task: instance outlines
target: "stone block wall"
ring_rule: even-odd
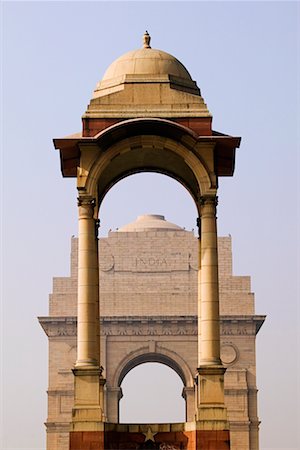
[[[134,232],[110,232],[107,238],[101,238],[99,243],[101,330],[101,364],[105,367],[106,389],[106,414],[109,422],[116,422],[118,418],[118,404],[120,396],[120,381],[136,362],[155,361],[170,365],[178,372],[185,382],[188,420],[193,420],[194,403],[193,380],[197,366],[197,267],[198,241],[192,232],[182,230],[156,230]],[[231,450],[258,450],[258,425],[256,401],[257,394],[255,368],[255,337],[265,317],[254,315],[254,298],[248,276],[233,276],[232,271],[231,237],[220,237],[218,241],[221,321],[221,358],[227,369],[225,376],[225,392],[231,431]],[[49,317],[40,318],[40,322],[49,338],[49,378],[47,432],[47,450],[68,450],[68,425],[70,421],[73,401],[73,375],[71,369],[76,359],[77,238],[71,238],[71,277],[53,278],[53,291],[49,299]]]

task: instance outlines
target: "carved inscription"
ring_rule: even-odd
[[[167,259],[164,257],[152,256],[150,256],[145,257],[136,257],[136,269],[139,271],[148,271],[152,269],[156,269],[163,270],[167,268],[168,264],[167,263]]]
[[[114,270],[117,272],[160,272],[183,271],[188,271],[190,268],[189,262],[190,262],[189,254],[186,252],[161,252],[152,250],[151,252],[143,253],[138,253],[134,255],[114,255]]]

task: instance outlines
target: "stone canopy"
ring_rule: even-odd
[[[79,175],[77,169],[82,163],[82,154],[86,153],[85,149],[94,149],[99,154],[106,153],[107,149],[120,142],[140,136],[156,136],[160,141],[147,146],[147,155],[138,149],[139,158],[142,163],[132,171],[126,170],[121,177],[141,171],[140,165],[148,171],[157,171],[173,177],[183,183],[196,199],[197,195],[192,174],[182,161],[173,161],[173,156],[163,151],[152,152],[149,159],[149,150],[154,146],[158,150],[172,147],[172,142],[180,143],[199,159],[200,155],[212,162],[207,168],[210,173],[219,176],[232,176],[234,171],[235,153],[240,144],[240,137],[234,137],[212,130],[212,117],[197,85],[181,62],[173,56],[161,50],[150,48],[150,36],[142,48],[125,53],[109,66],[102,79],[98,82],[85,112],[82,117],[82,131],[62,138],[54,139],[55,148],[60,150],[61,170],[64,177],[75,177]],[[119,154],[123,157],[118,159],[122,167],[126,167],[126,153],[122,149]],[[121,178],[117,176],[102,188],[103,193]],[[89,163],[92,163],[92,150],[90,150]],[[155,160],[158,155],[163,161]],[[172,171],[169,166],[177,168]],[[212,179],[212,185],[217,184]],[[99,198],[103,195],[99,191]],[[137,144],[133,142],[134,149]]]
[[[135,362],[141,363],[139,352],[145,350],[135,346],[135,341],[140,341],[140,327],[126,326],[133,333],[126,342],[108,338],[109,353],[103,353],[101,340],[104,317],[131,317],[137,314],[137,308],[141,307],[139,317],[145,316],[148,307],[151,316],[165,304],[164,316],[187,316],[196,315],[198,326],[187,353],[193,358],[190,371],[185,370],[185,395],[191,399],[187,401],[187,421],[181,425],[189,446],[184,450],[225,450],[234,449],[234,435],[229,433],[229,422],[224,394],[224,376],[226,368],[221,359],[218,244],[217,235],[217,213],[219,177],[233,175],[236,149],[241,140],[212,130],[212,118],[199,89],[184,66],[173,56],[159,50],[151,49],[149,33],[143,35],[143,48],[125,54],[112,63],[97,86],[82,119],[83,124],[81,133],[54,140],[55,148],[60,150],[62,176],[77,177],[78,205],[77,293],[77,351],[74,369],[74,399],[70,429],[70,450],[92,450],[125,449],[114,441],[111,432],[119,439],[121,430],[117,425],[121,375],[113,375],[110,366],[112,355],[121,350],[120,361],[112,367],[125,365],[120,373],[124,375]],[[100,206],[108,191],[123,178],[140,172],[157,172],[173,178],[187,189],[196,205],[199,239],[176,225],[166,222],[162,216],[140,217],[137,223],[126,225],[124,230],[109,233],[108,240],[99,244],[98,235]],[[158,359],[156,353],[162,354],[169,339],[169,330],[167,317],[165,326],[158,322],[156,331],[162,333],[161,344],[150,339],[149,350],[155,360],[173,367],[169,350]],[[187,351],[187,341],[181,333],[190,329],[174,323],[178,346]],[[225,362],[232,363],[238,359],[238,350],[228,342],[225,348]],[[257,417],[247,416],[242,426],[253,421],[254,449],[257,439]],[[176,366],[180,372],[189,365],[180,356]],[[255,411],[256,389],[254,385],[253,399],[251,409]],[[151,335],[155,332],[154,322],[147,329]],[[142,249],[143,238],[152,237],[156,239],[146,242]],[[105,404],[112,404],[109,396],[114,397],[112,409]],[[247,381],[245,372],[242,376],[245,387]],[[118,292],[122,301],[117,301]],[[168,424],[168,439],[171,431]],[[131,438],[127,436],[128,446]]]

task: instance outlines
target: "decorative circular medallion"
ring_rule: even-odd
[[[192,253],[189,254],[189,264],[190,268],[196,271],[198,271],[199,267],[198,260],[198,256],[197,251],[193,249]]]
[[[238,357],[238,353],[237,349],[233,344],[229,343],[226,343],[221,346],[221,359],[223,363],[223,364],[228,365],[232,364],[236,361]]]
[[[113,256],[111,251],[110,246],[107,242],[101,241],[100,240],[99,253],[99,267],[101,271],[106,272],[110,270],[114,267],[114,256]]]

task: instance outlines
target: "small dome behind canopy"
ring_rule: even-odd
[[[170,222],[166,221],[163,215],[152,214],[143,215],[139,216],[135,221],[122,227],[118,229],[118,232],[132,232],[153,231],[159,230],[162,231],[184,231],[184,229]]]

